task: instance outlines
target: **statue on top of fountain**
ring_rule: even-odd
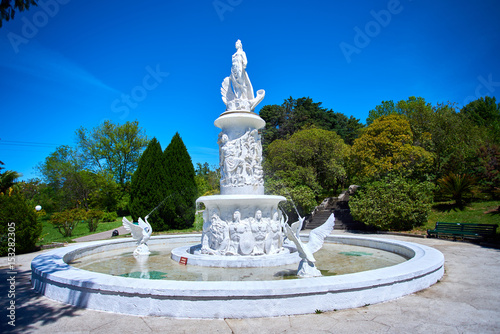
[[[222,98],[226,106],[226,111],[253,111],[256,105],[261,102],[265,95],[265,91],[261,89],[257,91],[257,96],[255,97],[250,80],[246,71],[247,61],[246,53],[243,50],[241,41],[237,39],[236,46],[237,51],[232,56],[231,76],[224,78],[221,89]]]

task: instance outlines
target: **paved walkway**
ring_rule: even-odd
[[[79,242],[84,242],[102,240],[111,238],[114,230],[118,230],[119,234],[119,235],[123,235],[130,234],[123,226],[121,226],[117,228],[112,230],[102,232],[89,235],[78,238],[73,239],[74,241]]]
[[[7,258],[0,258],[0,333],[12,332],[19,333],[178,333],[370,333],[500,333],[500,250],[467,243],[430,239],[420,239],[401,236],[371,235],[380,238],[389,238],[419,243],[434,247],[445,255],[445,274],[442,280],[426,290],[388,302],[359,308],[304,315],[273,318],[200,320],[194,319],[176,319],[161,317],[139,317],[82,309],[52,301],[32,291],[30,287],[30,262],[38,253],[17,256],[16,295],[16,327],[12,327],[7,324],[6,309],[10,300],[7,296],[8,290]]]

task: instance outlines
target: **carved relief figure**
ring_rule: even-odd
[[[282,241],[281,224],[279,220],[279,212],[275,211],[271,220],[270,225],[270,230],[268,236],[266,240],[266,254],[274,254],[280,252],[282,247]]]
[[[224,255],[227,251],[230,241],[228,224],[223,220],[219,216],[217,212],[214,212],[211,217],[211,223],[207,231],[203,235],[201,252],[205,254],[220,255]]]
[[[268,226],[262,218],[262,214],[261,210],[256,210],[255,217],[251,224],[252,233],[255,239],[255,245],[251,255],[260,255],[264,254],[265,242],[268,232]]]
[[[233,140],[229,140],[228,135],[220,133],[222,134],[219,141],[220,149],[220,164],[222,168],[223,173],[221,183],[224,185],[233,185],[238,183],[239,175],[241,174],[238,170],[242,169],[243,160],[240,158],[241,152],[239,139]]]
[[[262,147],[260,137],[258,130],[254,129],[245,132],[241,137],[231,140],[226,134],[221,132],[219,136],[219,144],[220,164],[222,171],[221,186],[263,185],[263,175],[261,163],[262,161]]]
[[[254,247],[255,242],[250,226],[249,222],[246,220],[241,221],[241,213],[237,210],[233,214],[234,219],[232,224],[237,226],[236,232],[238,233],[239,237],[239,254],[244,255],[249,255],[252,251]]]

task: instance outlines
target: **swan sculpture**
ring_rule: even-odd
[[[309,235],[309,243],[303,243],[300,238],[299,234],[304,218],[299,217],[299,221],[294,223],[291,228],[287,223],[283,224],[284,230],[287,238],[295,244],[300,257],[302,259],[298,266],[297,276],[302,277],[313,277],[322,276],[321,272],[315,267],[316,260],[313,254],[319,250],[324,245],[324,240],[331,232],[335,224],[335,215],[332,213],[325,223],[311,231]]]
[[[146,255],[150,254],[149,248],[146,243],[150,239],[152,232],[152,228],[147,220],[148,216],[145,217],[146,222],[139,217],[138,222],[138,226],[132,222],[128,221],[126,217],[123,217],[122,222],[124,227],[127,231],[131,232],[133,239],[137,241],[137,247],[134,251],[134,255]]]

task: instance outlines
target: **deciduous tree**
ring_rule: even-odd
[[[397,173],[412,178],[425,179],[432,168],[434,160],[434,155],[421,147],[414,145],[414,139],[410,124],[404,115],[395,115],[383,116],[375,119],[373,123],[365,129],[360,137],[356,139],[352,147],[351,162],[351,173],[356,176],[358,183],[380,178],[391,173]]]
[[[90,131],[82,127],[77,132],[78,148],[82,151],[82,155],[85,159],[86,167],[95,172],[99,172],[106,171],[112,174],[118,184],[122,186],[130,180],[132,174],[137,167],[138,161],[141,154],[147,145],[148,141],[144,132],[139,126],[138,121],[128,122],[122,125],[115,124],[110,121],[105,121],[104,123],[95,128]]]
[[[292,198],[302,210],[302,214],[308,214],[320,199],[334,194],[345,185],[347,175],[346,170],[346,163],[349,152],[349,147],[335,132],[314,128],[297,131],[287,140],[276,139],[269,147],[268,157],[264,165],[268,179],[265,187],[272,191],[288,197],[292,194],[301,194],[300,198]],[[286,188],[280,190],[282,186]]]
[[[277,139],[287,139],[294,133],[302,129],[312,126],[323,129],[337,132],[346,143],[351,144],[358,135],[359,130],[364,127],[359,121],[353,117],[348,118],[343,114],[321,107],[321,102],[315,102],[310,98],[304,98],[294,99],[291,97],[281,105],[268,105],[263,107],[260,112],[260,116],[266,121],[266,125],[262,132],[264,152],[267,152],[267,146]]]

